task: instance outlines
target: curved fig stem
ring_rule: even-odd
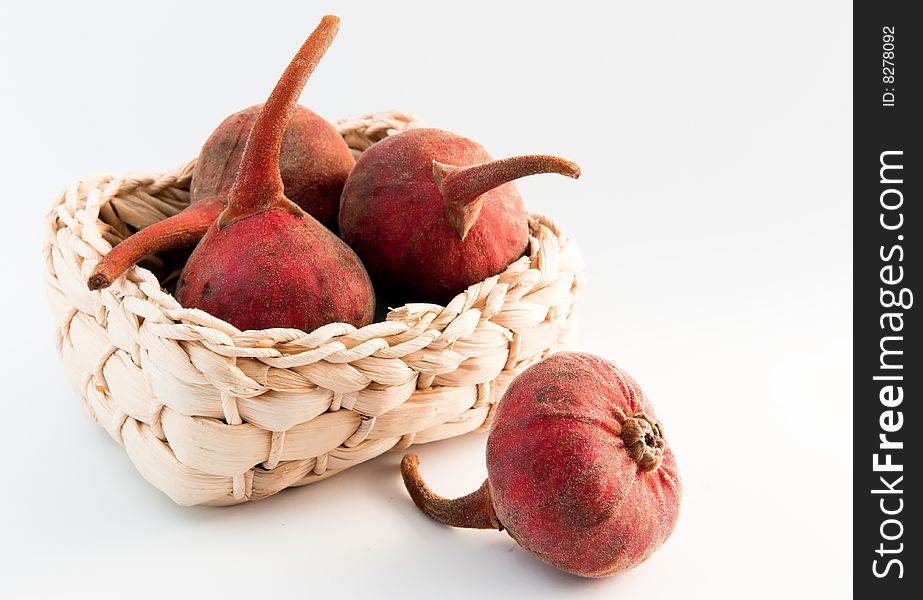
[[[458,167],[433,160],[433,173],[436,184],[445,201],[449,220],[462,241],[478,218],[481,208],[480,198],[482,194],[501,185],[526,176],[545,173],[555,173],[578,179],[581,170],[576,163],[559,157],[547,155],[527,155],[497,160],[466,167]]]
[[[339,18],[328,14],[321,21],[299,50],[277,83],[269,98],[264,104],[250,133],[241,159],[238,176],[231,189],[227,208],[220,218],[218,226],[224,226],[242,218],[265,210],[283,198],[284,187],[279,170],[279,160],[283,136],[305,84],[337,34],[339,27]]]
[[[224,208],[223,198],[211,197],[197,202],[175,215],[144,228],[117,245],[99,261],[88,279],[88,287],[92,290],[98,290],[109,286],[128,269],[148,255],[172,249],[194,245],[201,239]]]
[[[435,495],[422,480],[419,473],[419,457],[415,454],[407,454],[402,458],[401,469],[403,481],[413,501],[422,512],[437,522],[453,527],[503,530],[494,511],[487,479],[478,490],[466,496],[452,500]]]

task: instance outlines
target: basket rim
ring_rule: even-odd
[[[135,264],[105,289],[85,292],[96,296],[96,305],[120,305],[127,301],[148,300],[156,304],[164,316],[145,310],[144,318],[198,330],[195,338],[203,339],[212,349],[223,348],[220,353],[231,357],[275,358],[340,341],[344,342],[347,348],[372,341],[376,338],[391,338],[408,332],[412,325],[427,321],[431,325],[451,323],[452,319],[472,308],[481,305],[497,285],[529,286],[529,282],[516,281],[529,270],[547,271],[543,258],[550,243],[561,248],[577,244],[547,215],[529,212],[529,240],[524,254],[500,273],[470,286],[444,305],[424,302],[410,302],[398,307],[389,307],[384,319],[359,328],[347,323],[328,323],[309,332],[298,329],[282,328],[243,330],[202,310],[182,307],[173,295],[161,287],[159,279],[147,268]],[[47,229],[44,249],[50,274],[54,272],[50,263],[51,248],[56,244],[59,230],[68,228],[82,246],[83,262],[91,267],[113,247],[100,233],[105,226],[98,216],[101,208],[123,193],[141,191],[152,196],[168,187],[187,188],[197,159],[193,158],[172,170],[145,175],[102,175],[73,181],[56,199],[47,215]],[[341,132],[354,123],[382,118],[402,121],[405,128],[421,127],[423,123],[410,113],[386,111],[337,121],[336,125]],[[578,273],[584,266],[577,248]],[[274,348],[280,345],[288,347],[284,353]],[[212,330],[203,337],[204,329]],[[180,334],[179,339],[190,339]]]

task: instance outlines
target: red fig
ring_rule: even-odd
[[[286,70],[259,114],[248,137],[235,183],[230,189],[227,207],[210,227],[189,258],[179,279],[176,295],[182,306],[202,309],[242,329],[296,328],[308,331],[331,322],[344,322],[359,326],[370,323],[374,312],[374,292],[367,274],[353,251],[331,232],[285,197],[279,167],[279,154],[285,128],[307,79],[336,35],[339,19],[327,15],[307,40]]]
[[[349,148],[334,126],[311,110],[299,104],[295,109],[283,136],[279,164],[285,196],[329,229],[336,232],[340,196],[346,180],[355,163]],[[238,171],[246,140],[262,107],[258,104],[238,112],[225,119],[205,142],[192,175],[191,190],[192,201],[218,195],[225,199]]]
[[[434,495],[420,479],[416,454],[405,456],[401,466],[405,484],[416,505],[430,517],[448,526],[506,530],[518,544],[540,559],[564,571],[587,577],[609,576],[640,564],[662,545],[676,525],[681,497],[681,483],[674,457],[651,406],[636,382],[618,367],[592,354],[561,352],[527,369],[512,382],[498,406],[487,443],[488,478],[477,492],[452,501]]]
[[[180,213],[144,228],[114,247],[96,266],[88,281],[89,288],[94,290],[107,287],[129,268],[148,255],[182,247],[191,246],[198,242],[224,208],[231,187],[235,181],[246,141],[261,108],[261,104],[244,109],[226,118],[208,138],[202,148],[192,175],[190,205]],[[297,105],[283,137],[279,164],[286,197],[331,230],[336,231],[340,196],[347,177],[355,162],[350,150],[333,125],[303,106]]]
[[[557,173],[576,178],[581,172],[576,164],[561,158],[541,155],[523,156],[494,161],[480,145],[469,139],[443,130],[422,128],[407,131],[378,142],[361,155],[347,181],[342,194],[339,221],[341,237],[356,251],[379,286],[385,286],[399,298],[444,303],[468,287],[502,271],[523,254],[528,243],[528,215],[513,181],[524,176],[542,173]]]

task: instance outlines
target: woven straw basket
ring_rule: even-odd
[[[566,342],[574,323],[575,296],[582,285],[580,251],[552,222],[540,216],[532,216],[530,246],[526,255],[500,274],[471,287],[444,307],[430,304],[411,304],[389,311],[386,320],[358,329],[346,324],[329,324],[309,333],[288,329],[242,331],[202,311],[182,308],[147,268],[135,267],[108,289],[92,293],[85,283],[98,258],[131,232],[179,212],[188,202],[192,161],[174,172],[142,177],[101,177],[72,183],[55,203],[47,219],[45,248],[47,292],[57,325],[58,348],[70,381],[89,414],[123,447],[142,476],[180,505],[228,505],[265,498],[286,488],[315,482],[383,453],[488,427],[497,401],[513,377]],[[403,113],[387,112],[339,122],[337,127],[356,155],[380,139],[422,123]]]

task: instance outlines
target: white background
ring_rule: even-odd
[[[422,2],[312,3],[180,3],[4,3],[0,11],[0,182],[2,186],[2,392],[0,504],[0,596],[117,597],[359,597],[706,598],[844,598],[851,581],[851,19],[845,2]],[[284,66],[325,11],[342,16],[342,30],[301,100],[330,119],[388,108],[411,109],[432,124],[478,139],[494,156],[549,151],[573,159],[584,168],[580,181],[548,176],[521,181],[520,188],[531,210],[551,214],[582,244],[588,286],[581,300],[581,348],[606,356],[635,375],[655,404],[677,454],[685,489],[681,519],[673,536],[647,563],[613,579],[590,581],[558,573],[521,551],[505,533],[452,530],[428,522],[409,502],[398,477],[399,454],[389,454],[321,483],[233,509],[179,508],[140,478],[121,449],[84,414],[55,355],[52,318],[45,304],[40,239],[42,215],[69,180],[102,172],[151,172],[174,167],[192,156],[222,117],[265,98]],[[449,496],[474,490],[484,478],[484,435],[418,447],[425,475],[435,490]]]

